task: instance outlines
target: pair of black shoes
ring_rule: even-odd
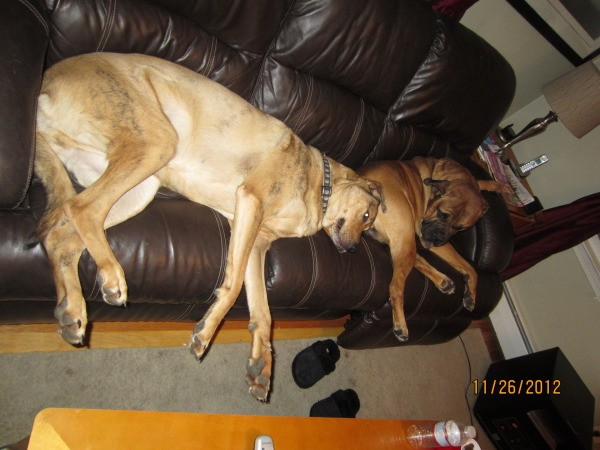
[[[305,389],[312,386],[335,369],[336,364],[340,357],[340,352],[336,343],[332,339],[318,341],[301,351],[294,359],[292,365],[292,375],[297,385],[301,388]],[[355,391],[351,389],[337,391],[327,398],[320,400],[311,407],[310,417],[324,417],[355,418],[360,406],[360,401]]]

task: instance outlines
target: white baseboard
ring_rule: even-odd
[[[509,359],[531,353],[533,350],[527,337],[526,332],[515,308],[509,290],[505,284],[505,293],[502,297],[499,303],[490,315],[490,319],[503,352],[505,359]]]

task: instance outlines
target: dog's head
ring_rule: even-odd
[[[322,226],[334,243],[340,253],[348,252],[355,253],[362,233],[370,229],[377,215],[380,204],[385,213],[385,202],[383,194],[383,189],[380,183],[360,178],[351,180],[337,181],[334,186],[325,215],[322,222]]]
[[[467,169],[450,159],[445,158],[438,161],[432,172],[432,177],[424,179],[423,183],[432,189],[422,218],[420,234],[421,241],[425,247],[438,246],[444,245],[455,234],[476,224],[488,209],[488,205],[481,194],[480,190],[502,191],[502,185],[494,181],[477,181]]]

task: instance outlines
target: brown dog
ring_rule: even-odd
[[[456,232],[471,227],[483,216],[488,207],[479,190],[501,191],[502,185],[495,181],[477,181],[466,168],[449,158],[439,159],[417,157],[410,161],[389,161],[367,164],[357,171],[360,175],[380,182],[386,195],[387,214],[378,216],[367,234],[389,245],[393,262],[393,275],[389,291],[393,315],[394,333],[400,341],[408,340],[408,329],[404,314],[404,289],[406,278],[414,266],[430,279],[440,291],[449,294],[454,292],[454,282],[433,267],[417,253],[415,233],[423,246],[442,258],[463,275],[467,283],[463,303],[468,310],[473,310],[475,303],[477,275],[473,267],[459,255],[448,241]]]
[[[308,236],[324,228],[340,251],[354,251],[362,233],[374,223],[382,197],[380,184],[362,179],[356,173],[321,154],[318,150],[303,143],[287,126],[257,109],[221,85],[178,65],[147,56],[103,53],[78,56],[60,62],[45,72],[38,107],[35,171],[47,190],[49,204],[38,230],[52,264],[58,297],[55,313],[63,338],[74,345],[83,342],[87,317],[76,265],[85,247],[98,265],[98,280],[105,302],[119,306],[127,301],[127,287],[124,274],[108,244],[104,230],[142,212],[162,185],[221,213],[230,220],[232,230],[223,285],[216,291],[216,300],[192,334],[190,349],[200,360],[219,325],[246,284],[253,348],[246,368],[251,392],[258,400],[266,400],[269,390],[272,362],[270,336],[271,322],[264,276],[264,257],[271,243],[278,238]],[[86,189],[76,196],[67,169]]]

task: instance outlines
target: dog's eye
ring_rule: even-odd
[[[363,215],[363,222],[367,222],[370,217],[370,215],[368,211]]]
[[[440,210],[437,211],[437,216],[439,220],[443,221],[447,221],[449,218],[449,214],[444,212]]]

